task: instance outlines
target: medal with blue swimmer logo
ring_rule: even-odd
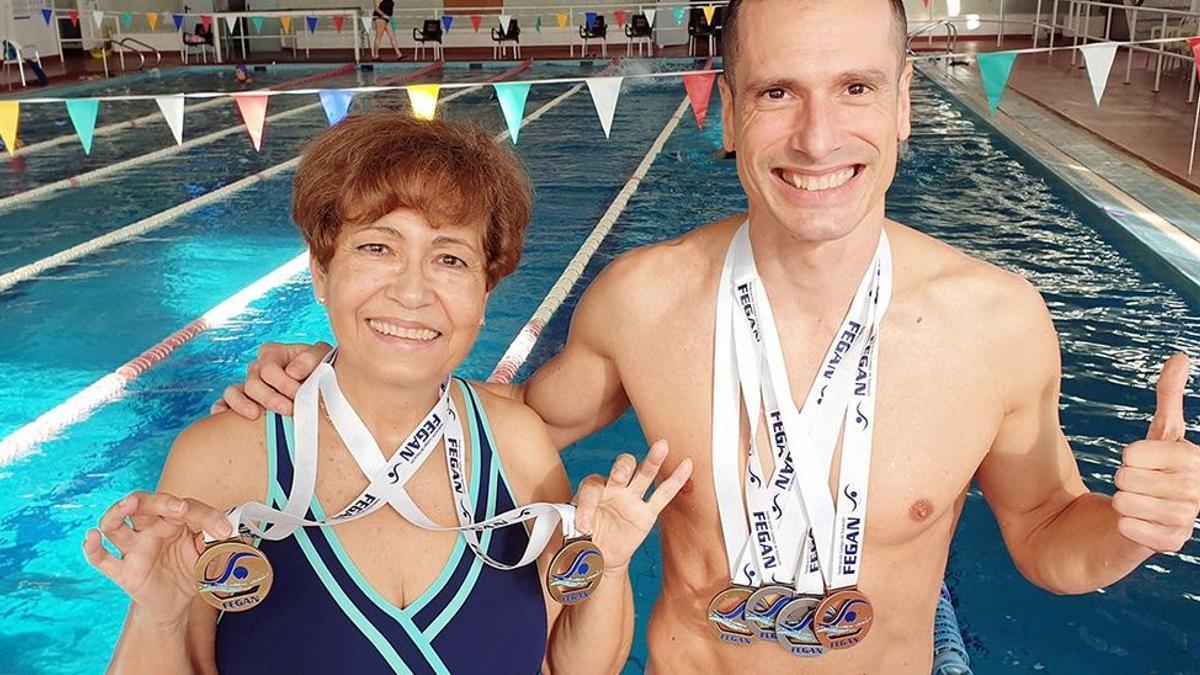
[[[749,626],[745,618],[746,604],[755,591],[753,587],[738,585],[733,585],[718,593],[710,602],[707,609],[707,620],[715,632],[719,640],[728,644],[739,645],[748,645],[752,643],[755,636],[754,629]]]
[[[258,605],[267,597],[273,583],[273,570],[269,561],[259,550],[239,540],[215,541],[207,545],[194,566],[194,573],[199,596],[208,604],[222,611],[238,612],[250,609]]]
[[[566,605],[573,605],[587,600],[599,586],[603,575],[604,563],[602,552],[587,536],[567,541],[555,555],[547,568],[546,587],[550,596],[557,602]]]
[[[745,622],[755,633],[759,639],[770,642],[776,641],[776,622],[778,614],[789,601],[795,596],[792,587],[779,584],[767,584],[757,589],[747,600],[744,615]]]
[[[827,649],[845,649],[863,641],[874,618],[869,600],[856,588],[862,557],[878,363],[878,329],[890,300],[891,258],[886,233],[882,233],[872,263],[867,267],[846,316],[800,409],[796,409],[770,304],[754,265],[747,223],[742,225],[729,248],[719,288],[714,346],[713,473],[732,580],[754,586],[757,578],[788,585],[794,578],[793,599],[774,605],[784,594],[765,585],[742,612],[750,626],[762,626],[763,615],[775,610],[775,640],[798,656],[817,656]],[[756,440],[759,419],[767,421],[766,436],[773,448],[774,470],[767,477],[759,464]],[[749,419],[751,441],[745,474],[738,469],[743,403]],[[827,484],[839,436],[844,438],[835,506]],[[738,475],[744,475],[745,503],[741,498]]]

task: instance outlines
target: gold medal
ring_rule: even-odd
[[[273,579],[273,571],[270,563],[261,551],[237,539],[210,543],[197,560],[194,570],[198,593],[205,602],[220,610],[233,612],[244,611],[258,605],[268,595]]]
[[[570,540],[555,554],[547,570],[546,586],[550,595],[555,601],[565,605],[572,605],[588,599],[595,591],[602,579],[604,561],[602,552],[591,542],[590,538],[584,537]]]
[[[865,595],[853,588],[849,588],[830,592],[815,610],[812,623],[815,636],[822,646],[831,649],[845,649],[855,646],[864,639],[870,630],[874,617],[872,605]]]
[[[744,615],[747,602],[754,593],[754,588],[734,585],[718,593],[708,604],[707,619],[721,641],[736,645],[748,645],[752,643],[755,633],[748,624]]]

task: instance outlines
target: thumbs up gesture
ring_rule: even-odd
[[[1157,407],[1145,440],[1133,443],[1124,449],[1122,465],[1113,479],[1118,490],[1112,500],[1112,506],[1119,516],[1118,531],[1126,538],[1156,552],[1177,551],[1191,538],[1195,520],[1200,512],[1200,448],[1184,440],[1185,426],[1183,398],[1189,375],[1189,358],[1177,352],[1164,364],[1157,386]]]

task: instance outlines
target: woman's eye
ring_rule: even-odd
[[[388,248],[385,244],[369,243],[358,246],[358,250],[375,255],[381,255],[387,253]]]
[[[467,263],[460,258],[449,254],[445,254],[439,257],[442,264],[455,267],[468,267]]]

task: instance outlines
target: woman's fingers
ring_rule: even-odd
[[[132,545],[136,535],[125,520],[137,509],[138,501],[136,495],[130,495],[110,506],[101,517],[98,524],[99,532],[120,550],[125,551]]]
[[[605,488],[604,480],[599,475],[590,475],[582,481],[576,495],[576,502],[575,529],[582,534],[591,534],[594,528],[596,511]]]
[[[648,501],[648,505],[653,511],[656,517],[675,496],[687,481],[692,473],[693,464],[691,458],[684,458],[676,467],[670,476],[661,482]]]
[[[93,528],[87,531],[83,544],[84,555],[90,564],[115,582],[118,580],[121,562],[104,548],[99,531]]]
[[[662,464],[669,452],[668,445],[665,440],[659,440],[651,446],[646,457],[641,464],[629,485],[639,497],[643,498],[646,492],[652,484],[661,468]]]
[[[194,532],[206,532],[214,537],[224,538],[232,536],[232,527],[223,512],[195,499],[188,498],[182,499],[166,493],[154,492],[156,493],[137,493],[138,505],[137,514],[141,516],[155,516],[186,525]]]

